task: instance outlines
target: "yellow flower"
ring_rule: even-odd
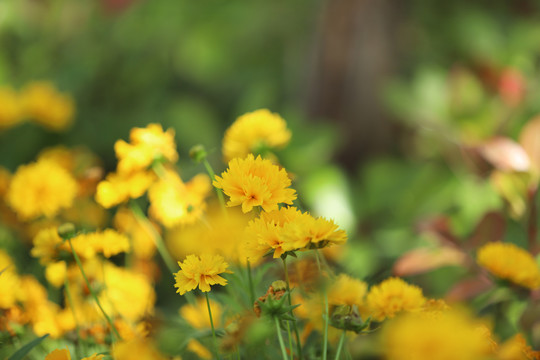
[[[286,122],[276,113],[272,113],[266,109],[262,109],[242,115],[227,129],[223,142],[223,151],[224,157],[227,162],[235,158],[243,158],[250,153],[256,152],[268,148],[280,148],[285,146],[289,141],[291,137],[291,133],[287,128]]]
[[[14,289],[18,289],[20,285],[20,281],[18,276],[16,272],[15,266],[11,258],[4,250],[0,249],[0,294],[2,294],[0,297],[0,309],[5,308],[9,308],[16,304],[17,297],[17,293]]]
[[[123,252],[129,252],[130,248],[129,240],[125,235],[121,234],[114,230],[110,229],[106,229],[103,231],[99,231],[78,235],[71,240],[75,249],[77,244],[87,244],[97,253],[101,253],[108,258]]]
[[[44,160],[19,167],[13,177],[6,198],[7,202],[15,211],[21,219],[28,220],[34,219],[42,215],[50,218],[55,216],[60,210],[71,206],[77,193],[77,184],[75,179],[64,169],[56,163]]]
[[[481,329],[485,326],[465,313],[456,311],[448,311],[436,317],[426,316],[419,314],[404,314],[389,322],[382,331],[382,349],[387,360],[477,360],[486,359],[490,349],[490,342]]]
[[[182,259],[191,254],[200,255],[205,253],[222,255],[228,262],[231,261],[235,263],[245,263],[247,256],[244,244],[247,239],[245,229],[248,222],[248,217],[237,208],[230,208],[224,213],[220,207],[215,204],[209,210],[205,216],[205,221],[199,221],[193,224],[177,227],[167,232],[166,241],[172,255],[177,259]]]
[[[273,251],[273,257],[278,258],[284,253],[288,251],[304,250],[314,248],[320,248],[332,244],[339,244],[345,242],[347,238],[346,233],[342,230],[338,230],[338,226],[331,221],[321,218],[314,218],[308,213],[302,213],[294,207],[283,208],[269,212],[261,213],[260,217],[251,221],[246,229],[248,241],[246,243],[249,260],[257,260],[269,251]]]
[[[116,342],[113,347],[112,351],[112,355],[113,359],[118,360],[131,360],[135,359],[140,360],[163,360],[167,359],[158,350],[153,341],[149,339],[144,339],[136,338],[131,340],[125,341]]]
[[[45,357],[45,360],[71,360],[71,356],[69,350],[67,349],[58,349],[54,350]]]
[[[205,199],[211,190],[211,186],[208,176],[203,174],[197,175],[188,182],[184,183],[177,173],[171,170],[167,170],[164,176],[149,189],[148,196],[150,203],[149,214],[165,226],[169,228],[182,224],[192,223],[202,216],[205,205]]]
[[[217,176],[213,183],[215,187],[223,189],[224,193],[230,197],[227,206],[235,206],[242,205],[242,211],[246,213],[252,210],[253,207],[260,206],[267,212],[277,209],[279,203],[291,204],[296,197],[295,190],[288,188],[291,184],[290,180],[285,169],[280,169],[277,165],[273,165],[269,160],[264,160],[259,156],[255,159],[253,155],[249,154],[245,159],[236,158],[230,161],[228,166],[228,170],[222,173],[221,177]]]
[[[54,131],[61,131],[72,125],[75,110],[72,98],[67,95],[59,93],[51,83],[45,82],[32,82],[22,91],[22,99],[24,106],[25,113],[35,121],[40,124]]]
[[[180,314],[193,328],[197,329],[201,329],[210,328],[211,326],[210,320],[207,308],[207,304],[205,298],[198,298],[196,305],[186,304],[180,308]],[[220,327],[221,323],[222,309],[220,304],[212,300],[209,300],[214,323],[214,327]]]
[[[370,314],[374,320],[381,321],[387,318],[392,318],[398,313],[404,311],[420,311],[426,300],[424,297],[420,288],[416,286],[408,284],[400,278],[390,278],[377,285],[372,287],[369,292],[366,299],[367,304]]]
[[[141,171],[128,174],[110,173],[106,179],[100,182],[97,187],[96,194],[96,201],[105,208],[109,208],[124,202],[132,198],[138,198],[144,194],[155,180],[155,174],[147,171]]]
[[[156,249],[152,236],[145,227],[143,227],[135,217],[132,211],[122,206],[116,213],[114,217],[114,224],[116,229],[130,237],[131,241],[133,254],[138,258],[151,259],[155,253]],[[159,232],[159,228],[157,224],[152,224],[157,232]]]
[[[347,305],[351,306],[355,305],[360,309],[364,307],[364,299],[367,292],[367,284],[364,282],[350,277],[344,274],[340,274],[333,282],[328,292],[328,301],[329,305]]]
[[[181,295],[196,288],[198,286],[202,292],[209,292],[211,289],[210,285],[218,284],[223,286],[227,284],[227,280],[218,275],[222,273],[231,273],[227,270],[228,266],[221,255],[216,255],[202,254],[200,257],[195,255],[188,255],[184,261],[185,262],[178,262],[181,270],[175,273],[177,292]]]
[[[71,356],[69,350],[67,349],[57,349],[50,353],[46,356],[45,360],[71,360]],[[104,357],[104,355],[99,355],[96,353],[88,357],[86,357],[80,360],[102,360]]]
[[[477,253],[477,260],[478,264],[485,268],[498,277],[530,289],[536,289],[540,287],[540,268],[532,256],[525,250],[511,243],[494,242],[490,242],[481,247]]]
[[[161,125],[153,123],[144,128],[133,128],[130,133],[130,144],[120,139],[115,144],[115,152],[118,159],[118,173],[130,173],[147,169],[155,159],[163,158],[171,162],[176,162],[178,158],[174,137],[175,133],[173,129],[168,129],[165,133]]]
[[[60,262],[51,263],[46,266],[45,272],[45,276],[48,282],[57,288],[61,287],[64,283],[66,277],[67,269],[66,263],[63,261],[58,261]]]
[[[514,336],[506,341],[498,349],[496,359],[499,360],[536,360],[540,359],[540,351],[535,351],[529,346],[527,344],[522,334],[519,333]]]
[[[18,96],[14,90],[8,87],[0,87],[0,130],[5,128],[9,128],[17,124],[22,121],[22,110],[20,100]]]

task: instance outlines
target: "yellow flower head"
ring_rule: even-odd
[[[518,333],[511,338],[504,342],[499,348],[497,352],[496,360],[536,360],[540,359],[540,351],[535,351],[529,346],[528,346],[526,341],[522,334]]]
[[[276,113],[272,113],[266,109],[261,109],[253,112],[242,115],[227,129],[223,142],[223,151],[224,157],[227,162],[235,158],[243,158],[250,153],[267,148],[280,148],[286,146],[291,137],[291,133],[287,128],[286,122]]]
[[[457,311],[448,311],[436,317],[426,316],[411,313],[400,316],[387,323],[382,333],[382,348],[385,354],[385,359],[390,360],[476,360],[485,359],[491,348],[490,340],[481,329],[486,326],[477,320],[471,318],[468,314]]]
[[[112,173],[108,175],[106,179],[102,181],[98,184],[95,199],[102,207],[109,208],[124,202],[132,198],[138,198],[144,194],[155,180],[155,176],[152,172],[146,171],[141,171],[128,174]]]
[[[481,247],[478,251],[477,256],[477,260],[478,264],[485,268],[497,277],[508,280],[514,283],[530,289],[536,289],[540,287],[540,268],[532,256],[525,250],[511,243],[494,242],[490,242]]]
[[[321,218],[314,218],[308,213],[302,213],[294,207],[283,208],[269,212],[261,213],[260,217],[251,221],[246,229],[248,241],[246,243],[249,260],[257,260],[269,251],[273,251],[273,257],[278,258],[284,253],[288,251],[304,250],[314,248],[320,248],[332,244],[339,244],[345,242],[347,238],[346,233],[342,230],[338,230],[338,226],[331,221]]]
[[[174,137],[175,133],[173,129],[169,129],[164,132],[161,125],[153,123],[144,128],[133,128],[130,133],[130,143],[120,140],[115,143],[115,150],[118,161],[118,173],[129,173],[136,171],[144,170],[149,167],[156,158],[163,158],[171,162],[176,162],[178,158]]]
[[[214,186],[223,190],[230,198],[226,206],[233,206],[242,205],[242,210],[245,214],[250,211],[256,206],[260,206],[267,212],[277,209],[279,203],[291,204],[296,197],[295,190],[288,188],[291,183],[286,171],[273,164],[268,160],[263,160],[259,155],[256,159],[251,153],[245,159],[237,158],[230,161],[228,166],[228,170],[222,173],[221,177],[217,176],[213,183]]]
[[[31,220],[43,215],[47,217],[54,217],[60,210],[71,206],[77,193],[77,183],[73,176],[69,173],[57,163],[45,160],[40,161],[19,167],[13,177],[6,197],[8,203],[15,211],[21,219],[27,220]]]
[[[211,190],[211,186],[208,176],[203,174],[197,175],[185,184],[180,177],[175,171],[167,170],[163,178],[156,182],[149,190],[148,195],[150,202],[149,212],[151,216],[168,228],[183,224],[193,223],[201,217],[206,206],[205,199],[209,194]]]
[[[116,360],[131,360],[135,359],[140,360],[164,360],[168,359],[164,355],[160,353],[156,346],[151,339],[146,339],[136,338],[131,340],[116,342],[113,347],[112,352],[112,358]]]
[[[183,319],[187,321],[193,328],[198,329],[206,329],[211,327],[210,319],[208,315],[207,304],[205,298],[198,298],[196,305],[186,304],[180,308],[179,312]],[[212,300],[209,300],[213,319],[214,323],[214,326],[219,327],[221,326],[222,309],[220,304]]]
[[[20,100],[16,92],[12,89],[8,87],[0,87],[0,130],[5,128],[9,128],[19,123],[22,119],[22,109],[21,105]]]
[[[124,235],[112,229],[106,229],[106,230],[93,232],[78,235],[71,240],[77,253],[78,245],[91,248],[94,253],[101,253],[108,258],[123,252],[129,252],[130,248],[129,239]]]
[[[373,319],[380,322],[386,318],[392,318],[401,311],[417,311],[421,310],[426,300],[424,297],[420,288],[416,286],[408,284],[400,278],[393,277],[386,280],[377,285],[372,287],[367,296],[366,300],[368,308]]]
[[[20,286],[20,281],[18,275],[17,275],[15,266],[11,258],[4,250],[0,249],[0,294],[3,294],[0,297],[0,309],[5,308],[9,308],[15,305],[18,295],[15,289],[18,289]]]
[[[182,259],[191,254],[200,255],[205,253],[222,255],[227,262],[244,263],[247,257],[244,245],[246,239],[245,229],[248,222],[248,217],[237,208],[229,208],[225,214],[220,207],[215,206],[211,206],[205,217],[205,221],[199,221],[193,224],[177,227],[168,231],[166,236],[167,246],[170,250],[172,255],[177,259]]]
[[[35,121],[40,124],[54,131],[61,131],[72,125],[75,110],[72,98],[69,96],[58,92],[52,84],[47,82],[33,82],[26,87],[22,93],[22,99],[24,106],[25,113]]]
[[[71,356],[69,350],[67,349],[58,349],[54,350],[45,357],[45,360],[71,360]]]
[[[156,249],[152,234],[149,233],[148,229],[143,226],[135,217],[132,211],[128,208],[122,207],[115,213],[114,222],[115,227],[118,231],[127,235],[131,240],[133,254],[138,258],[147,259],[151,259],[155,253]],[[154,228],[159,232],[159,227],[157,224],[153,224]]]
[[[364,282],[350,277],[342,273],[332,284],[328,293],[328,303],[331,305],[347,305],[351,306],[356,305],[360,310],[364,305],[364,299],[367,292],[367,284]]]
[[[178,262],[181,270],[175,273],[177,292],[181,295],[196,288],[198,286],[202,292],[209,292],[211,289],[210,285],[218,284],[223,286],[227,284],[227,280],[218,275],[222,273],[231,273],[227,270],[228,266],[221,255],[212,255],[204,254],[199,257],[195,255],[188,255],[184,261],[185,262]]]

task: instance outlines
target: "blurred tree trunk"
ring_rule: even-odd
[[[397,60],[395,54],[395,43],[396,19],[404,5],[388,0],[328,0],[323,4],[319,30],[315,43],[315,60],[309,82],[310,86],[308,97],[308,113],[311,118],[322,118],[339,124],[343,139],[338,159],[346,167],[353,170],[360,161],[373,154],[388,151],[395,140],[393,125],[385,114],[381,102],[381,92],[384,79],[389,76]]]

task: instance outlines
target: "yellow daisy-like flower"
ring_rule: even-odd
[[[497,277],[508,280],[514,283],[530,289],[536,289],[540,287],[540,268],[530,253],[511,243],[492,242],[486,244],[479,249],[477,253],[477,260],[478,264],[485,268]]]
[[[72,240],[73,245],[77,252],[77,247],[78,243],[90,246],[95,253],[102,253],[105,257],[109,258],[122,252],[129,252],[130,248],[129,239],[124,235],[112,229],[105,229],[107,230],[77,235]]]
[[[112,173],[107,176],[107,178],[99,183],[96,190],[96,201],[105,208],[110,208],[126,201],[132,198],[138,198],[144,194],[155,180],[156,178],[154,173],[147,171],[141,171],[128,174]]]
[[[223,286],[227,284],[227,280],[220,276],[219,274],[232,272],[227,270],[228,266],[223,257],[219,255],[212,255],[204,254],[199,257],[195,255],[188,255],[184,261],[185,262],[178,262],[181,270],[175,273],[175,287],[178,287],[177,292],[181,295],[196,288],[198,286],[202,292],[209,292],[211,289],[211,285],[219,284]]]
[[[17,299],[17,295],[16,289],[20,288],[20,280],[16,272],[15,266],[11,258],[4,250],[0,249],[0,294],[3,294],[0,297],[0,309],[5,308],[9,308],[15,305]]]
[[[481,322],[472,318],[468,314],[458,311],[449,311],[435,317],[418,314],[404,314],[389,322],[385,327],[382,333],[382,348],[385,354],[385,359],[390,360],[475,360],[486,359],[491,347],[490,340],[481,329],[485,326]]]
[[[338,230],[338,226],[331,221],[321,218],[314,218],[308,213],[302,213],[294,207],[282,207],[281,209],[261,214],[260,217],[251,221],[246,229],[248,241],[246,243],[246,247],[250,260],[257,260],[269,251],[273,251],[273,257],[277,258],[288,251],[304,250],[314,248],[321,248],[331,244],[337,244],[344,243],[347,238],[346,233],[342,230]]]
[[[276,113],[272,113],[266,109],[261,109],[250,113],[247,113],[237,118],[235,122],[229,127],[225,133],[223,144],[223,153],[224,157],[227,162],[235,158],[243,158],[250,153],[270,148],[281,148],[288,144],[291,137],[291,133],[287,128],[286,122]]]
[[[536,360],[540,359],[540,351],[535,351],[529,346],[528,346],[526,341],[522,334],[518,333],[511,338],[504,342],[499,348],[497,352],[496,359],[499,360]]]
[[[54,131],[60,131],[64,130],[72,124],[75,110],[74,104],[72,98],[65,94],[59,93],[55,87],[51,83],[45,82],[32,82],[22,91],[22,100],[24,107],[25,113],[36,122]]]
[[[279,203],[291,204],[296,198],[296,193],[294,189],[290,189],[291,181],[288,176],[286,171],[273,164],[268,160],[263,160],[259,155],[256,159],[251,153],[245,159],[235,158],[229,162],[227,171],[224,172],[213,181],[213,185],[219,189],[223,189],[224,193],[230,197],[227,206],[236,206],[241,205],[244,213],[251,211],[256,206],[260,206],[267,212],[277,209]]]
[[[41,160],[37,162],[19,167],[13,177],[8,190],[6,197],[8,203],[15,211],[22,220],[31,220],[43,215],[50,218],[55,216],[60,210],[71,206],[77,193],[77,183],[73,176],[69,173],[57,163],[45,160]]]
[[[153,123],[144,128],[133,128],[130,133],[130,144],[120,139],[115,144],[115,150],[118,161],[118,172],[123,173],[129,173],[136,171],[144,170],[150,166],[154,160],[161,157],[171,162],[177,162],[178,156],[174,139],[175,132],[171,128],[164,132],[160,124]]]
[[[146,339],[136,338],[131,340],[116,342],[113,347],[112,354],[113,359],[118,360],[130,360],[134,359],[141,360],[164,360],[168,359],[164,355],[160,353],[156,346],[151,339]]]
[[[58,349],[54,350],[46,356],[45,360],[71,360],[71,356],[69,350],[67,349]],[[105,357],[102,355],[96,353],[88,357],[86,357],[80,360],[101,360]]]
[[[332,284],[328,292],[328,303],[331,305],[347,305],[351,306],[356,305],[359,309],[363,308],[365,303],[364,299],[367,292],[367,284],[364,282],[350,277],[344,274],[340,274],[336,280]]]
[[[0,130],[11,127],[18,124],[22,119],[22,109],[19,97],[16,92],[12,89],[8,87],[0,87]]]
[[[408,284],[403,280],[399,278],[392,277],[382,282],[378,285],[372,287],[367,296],[366,301],[370,314],[374,320],[381,321],[387,318],[392,318],[397,314],[404,311],[412,312],[421,310],[426,300],[424,297],[420,288],[416,286]]]
[[[164,176],[149,189],[148,196],[150,203],[149,214],[165,226],[165,227],[170,228],[177,225],[193,223],[201,217],[205,208],[205,198],[209,195],[211,188],[209,177],[203,174],[197,175],[185,184],[180,177],[175,171],[167,170]]]

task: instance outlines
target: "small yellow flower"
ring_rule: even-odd
[[[529,346],[521,333],[518,333],[511,338],[504,342],[499,348],[497,352],[496,359],[499,360],[536,360],[540,359],[540,351],[535,351]]]
[[[288,188],[291,183],[286,171],[273,164],[268,160],[263,160],[259,155],[256,159],[251,153],[245,159],[235,158],[229,162],[228,169],[219,176],[213,181],[213,185],[218,188],[223,189],[224,193],[230,197],[227,206],[235,206],[242,205],[242,210],[245,214],[250,211],[256,206],[260,206],[267,212],[278,209],[278,204],[283,203],[291,205],[296,196],[295,190]]]
[[[43,215],[50,218],[55,216],[60,210],[71,206],[77,193],[77,183],[73,176],[56,163],[45,160],[40,161],[19,167],[13,177],[6,197],[8,203],[15,211],[21,219],[27,220],[31,220]]]
[[[67,267],[65,261],[60,261],[58,262],[51,263],[46,266],[45,272],[45,276],[48,282],[57,288],[61,287],[64,283],[66,276],[67,271]]]
[[[377,285],[372,287],[369,292],[366,299],[367,304],[370,314],[374,320],[381,321],[387,318],[392,318],[397,314],[404,311],[420,311],[426,301],[420,288],[416,286],[408,284],[400,278],[390,278]]]
[[[22,121],[22,109],[20,100],[16,92],[12,89],[8,87],[0,87],[0,130],[11,127],[17,124]]]
[[[344,274],[340,274],[336,280],[332,284],[328,292],[328,303],[331,305],[347,305],[351,306],[356,305],[359,309],[363,308],[365,303],[364,299],[367,292],[367,284],[364,282],[350,277]]]
[[[32,82],[22,92],[22,97],[25,113],[35,121],[40,124],[54,131],[60,131],[64,130],[72,124],[75,110],[72,98],[69,96],[58,92],[56,88],[51,83],[45,82]]]
[[[69,350],[67,349],[58,349],[54,350],[45,357],[45,360],[71,360],[71,356]]]
[[[497,277],[508,280],[514,283],[530,289],[536,289],[540,287],[540,268],[532,256],[525,250],[511,243],[494,242],[490,242],[480,248],[477,254],[477,260],[478,264],[485,268]]]
[[[382,334],[382,349],[387,360],[407,360],[411,359],[418,360],[473,360],[486,359],[491,347],[490,340],[481,329],[486,326],[462,312],[456,311],[448,311],[436,317],[408,313],[391,320],[383,330]]]
[[[105,208],[109,208],[119,204],[125,202],[131,198],[138,198],[144,194],[155,180],[155,174],[148,171],[142,171],[129,174],[112,173],[107,176],[107,178],[99,183],[96,190],[96,201]]]
[[[17,297],[17,293],[15,290],[19,288],[20,282],[18,275],[17,275],[15,266],[11,258],[4,250],[0,249],[0,294],[2,294],[0,297],[0,309],[5,308],[9,308],[16,304]]]
[[[228,266],[221,255],[212,255],[204,254],[199,257],[195,255],[188,255],[184,261],[185,262],[178,262],[181,270],[175,273],[177,292],[181,295],[196,288],[198,286],[202,292],[209,292],[211,289],[211,285],[218,284],[224,286],[227,284],[227,280],[220,276],[219,274],[231,272],[227,270]]]
[[[156,251],[155,243],[150,233],[135,217],[132,211],[128,208],[122,207],[116,213],[114,217],[114,223],[115,227],[118,231],[127,235],[131,240],[132,250],[135,257],[145,259],[151,259]],[[159,232],[159,226],[156,224],[152,224],[157,232]]]
[[[224,157],[227,162],[235,158],[243,158],[250,153],[254,153],[258,150],[266,148],[275,149],[284,147],[289,141],[291,137],[291,133],[287,128],[286,122],[276,113],[272,113],[266,109],[261,109],[250,113],[247,113],[237,118],[235,122],[227,129],[223,142],[223,151]]]
[[[148,196],[150,203],[149,214],[165,226],[165,227],[170,228],[177,225],[193,223],[201,217],[206,206],[205,199],[209,194],[211,190],[211,186],[208,176],[203,174],[196,175],[189,182],[184,183],[177,173],[171,170],[167,170],[163,178],[159,180],[149,189]]]
[[[164,355],[160,353],[156,346],[151,339],[144,339],[136,338],[131,340],[118,342],[114,344],[112,351],[112,358],[116,360],[131,360],[135,359],[140,360],[164,360],[168,359]]]
[[[178,157],[174,140],[175,133],[173,129],[169,129],[164,132],[161,125],[153,123],[144,128],[133,128],[130,133],[130,143],[120,140],[115,143],[115,152],[118,159],[118,173],[130,173],[147,169],[152,163],[156,159],[161,157],[173,163],[177,161]]]
[[[273,257],[277,258],[288,251],[305,250],[313,248],[321,248],[331,244],[340,244],[345,242],[347,238],[346,233],[342,230],[338,230],[338,226],[331,221],[321,218],[314,218],[308,213],[302,213],[294,207],[283,208],[269,212],[262,212],[260,217],[251,221],[246,229],[248,240],[245,244],[250,260],[257,260],[269,251],[273,251]]]

